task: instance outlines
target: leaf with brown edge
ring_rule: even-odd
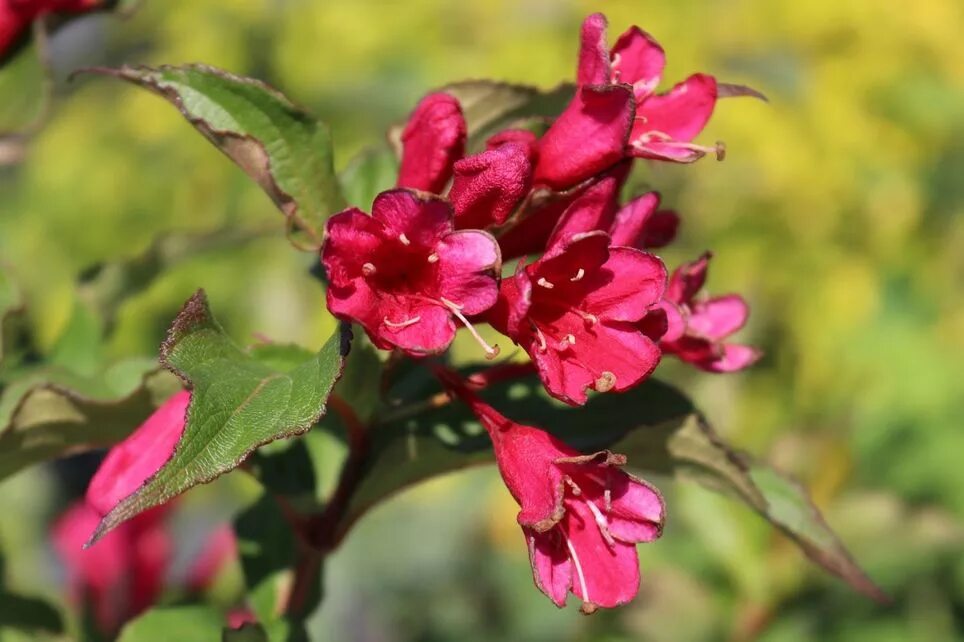
[[[323,240],[325,223],[330,216],[346,207],[334,169],[332,145],[329,128],[279,92],[260,81],[203,65],[182,66],[95,68],[82,71],[107,75],[122,79],[154,92],[167,100],[206,138],[254,179],[286,217],[290,238],[301,249],[318,250]]]
[[[91,539],[91,544],[117,525],[143,511],[163,503],[196,485],[209,482],[241,465],[256,448],[276,440],[301,434],[309,430],[325,413],[329,394],[342,372],[351,341],[350,331],[343,325],[319,350],[297,363],[281,364],[277,361],[268,364],[234,344],[211,314],[204,292],[200,290],[186,302],[174,321],[160,350],[161,363],[182,379],[192,392],[183,433],[168,461],[138,489],[124,499],[105,516]]]
[[[667,384],[651,379],[624,394],[594,394],[584,408],[574,408],[548,398],[538,378],[531,376],[493,384],[480,394],[501,412],[519,423],[542,427],[584,453],[607,449],[627,455],[629,468],[645,474],[658,474],[694,482],[740,500],[792,539],[810,559],[874,600],[886,601],[886,595],[865,575],[821,517],[802,487],[726,443],[713,429],[685,395]],[[374,421],[368,453],[360,468],[362,476],[336,530],[336,541],[372,506],[410,485],[463,467],[492,462],[491,444],[480,424],[462,404],[438,402],[438,388],[428,385],[416,393],[410,393]],[[413,401],[428,398],[432,403]]]

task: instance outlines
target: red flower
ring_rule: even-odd
[[[498,466],[506,486],[521,508],[517,518],[527,541],[535,583],[557,606],[564,606],[570,590],[583,601],[582,610],[590,614],[598,607],[614,607],[630,601],[637,594],[640,576],[635,543],[655,541],[661,534],[665,510],[661,496],[651,485],[620,470],[626,460],[624,456],[605,451],[583,455],[542,430],[514,423],[483,402],[451,375],[442,375],[446,385],[468,403],[491,437]]]
[[[610,52],[606,47],[606,17],[599,13],[588,16],[582,25],[578,72],[578,87],[574,99],[541,139],[539,145],[539,158],[534,182],[558,189],[573,185],[608,167],[627,155],[676,162],[692,162],[712,151],[722,156],[722,147],[710,148],[691,143],[710,119],[717,97],[717,86],[714,77],[703,74],[694,74],[664,94],[654,94],[666,62],[664,52],[652,36],[634,26],[621,35]]]
[[[704,370],[712,372],[730,372],[748,367],[760,358],[761,352],[749,346],[724,342],[727,338],[743,327],[749,315],[749,309],[743,298],[735,294],[709,298],[696,296],[706,281],[708,265],[711,254],[706,253],[700,259],[680,266],[671,276],[662,307],[666,317],[666,329],[660,343],[662,349]]]
[[[91,506],[82,501],[73,505],[53,526],[53,544],[67,568],[67,579],[73,601],[90,606],[99,629],[106,633],[113,633],[126,621],[152,605],[160,595],[164,581],[164,575],[172,556],[171,540],[162,526],[163,511],[153,510],[141,513],[104,536],[96,545],[88,549],[83,549],[84,543],[100,521],[101,515]]]
[[[453,317],[463,323],[481,343],[490,357],[498,353],[496,348],[487,346],[466,318],[486,311],[496,301],[501,261],[497,243],[488,233],[476,230],[454,231],[452,207],[442,199],[401,189],[383,192],[374,200],[372,217],[355,208],[334,215],[327,225],[327,241],[322,250],[322,259],[330,281],[327,293],[328,309],[338,317],[361,324],[376,345],[383,349],[398,348],[413,356],[440,352],[448,347],[455,335],[456,327]]]
[[[514,277],[502,280],[498,302],[487,316],[493,326],[525,349],[533,360],[549,393],[561,400],[574,405],[585,404],[587,387],[602,391],[628,389],[647,377],[659,362],[660,352],[655,343],[637,329],[636,325],[662,296],[666,278],[665,268],[658,258],[633,248],[611,246],[610,239],[604,232],[566,234],[568,221],[581,214],[581,209],[570,207],[557,229],[544,256],[526,267],[521,261]]]
[[[191,398],[189,391],[182,391],[172,397],[160,407],[133,433],[110,450],[90,482],[86,495],[87,503],[103,517],[122,500],[137,490],[169,460],[184,430],[187,409]]]
[[[454,164],[463,155],[466,137],[466,124],[458,101],[447,93],[434,93],[425,96],[412,113],[401,137],[403,150],[397,186],[422,190],[439,194],[451,178]]]

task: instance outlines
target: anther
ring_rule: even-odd
[[[543,277],[540,277],[537,282],[537,285],[547,289],[552,289],[554,286],[554,284],[550,282]]]
[[[428,257],[427,259],[429,263],[433,264],[439,261],[439,256],[435,253],[431,253]]]
[[[388,327],[392,329],[399,329],[407,327],[419,322],[420,320],[420,316],[416,316],[401,322],[392,322],[386,316],[383,320],[383,323]]]
[[[571,282],[576,282],[582,279],[585,275],[585,271],[583,268],[579,268],[576,274],[576,275],[571,278],[570,279]]]
[[[411,241],[408,238],[404,233],[400,233],[398,237],[399,241],[404,245],[408,246],[411,245]]]
[[[596,523],[602,536],[610,547],[615,547],[615,542],[608,528],[608,523],[606,519],[592,501],[587,500],[585,503],[593,514]]]
[[[367,262],[362,265],[362,272],[364,276],[370,276],[376,272],[375,266],[371,262]]]
[[[574,496],[580,496],[582,492],[580,488],[569,476],[564,476],[564,481],[571,489]]]
[[[604,503],[607,514],[612,511],[612,497],[611,490],[607,487],[604,491]]]
[[[537,338],[539,341],[539,351],[544,353],[547,349],[547,343],[544,335],[540,329],[537,326],[533,325]]]
[[[596,315],[579,310],[574,310],[584,321],[588,323],[590,327],[595,325],[600,322]]]
[[[607,392],[613,389],[616,384],[616,376],[610,371],[603,371],[599,377],[595,382],[595,389],[599,392]]]

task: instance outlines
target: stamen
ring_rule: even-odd
[[[402,234],[399,234],[399,240],[402,244],[407,246],[411,245],[411,242],[404,233],[400,233]]]
[[[533,328],[539,341],[539,351],[544,353],[547,349],[547,342],[543,333],[538,327],[533,324]]]
[[[439,256],[435,253],[431,253],[428,257],[427,259],[429,263],[433,264],[439,261]]]
[[[575,311],[582,319],[588,323],[590,327],[595,325],[600,322],[596,315],[589,313],[577,309],[573,311]]]
[[[367,262],[362,265],[362,272],[364,276],[370,276],[376,272],[375,266],[371,262]]]
[[[565,350],[576,343],[575,337],[571,334],[567,334],[559,344],[559,350]]]
[[[611,534],[608,529],[608,523],[606,519],[592,501],[587,500],[585,503],[593,514],[597,525],[604,539],[610,547],[615,547],[615,542]]]
[[[395,329],[399,329],[407,327],[419,322],[421,319],[419,315],[416,316],[401,322],[394,322],[390,321],[387,317],[383,318],[383,323],[390,328]]]
[[[638,150],[645,151],[646,145],[651,142],[655,141],[665,146],[690,150],[706,154],[712,154],[720,161],[724,160],[726,153],[726,148],[723,142],[719,141],[712,147],[701,145],[695,143],[672,140],[672,137],[664,132],[656,130],[651,130],[643,134],[630,144],[632,147]]]
[[[580,561],[575,549],[567,536],[563,532],[562,535],[565,540],[566,538],[567,547],[577,573],[577,577],[580,584],[582,595],[584,602],[590,602],[590,598],[588,594],[588,589]]]
[[[595,389],[599,392],[607,392],[615,387],[616,381],[616,376],[610,371],[603,371],[600,376],[595,382]]]
[[[486,359],[493,359],[500,353],[499,345],[491,346],[485,341],[474,327],[462,313],[461,311],[464,306],[450,301],[440,296],[440,300],[446,308],[450,310],[454,316],[459,319],[477,342],[481,345],[486,354]]]
[[[570,279],[571,282],[576,282],[580,280],[584,277],[585,273],[585,271],[583,268],[579,268],[576,274],[576,275],[571,278]]]
[[[554,284],[550,282],[543,277],[540,277],[537,282],[537,286],[538,285],[547,289],[552,289],[554,286]]]
[[[607,487],[604,491],[604,501],[607,514],[612,511],[612,497],[611,490]]]
[[[580,496],[582,492],[580,488],[569,476],[564,476],[564,481],[571,489],[574,496]]]

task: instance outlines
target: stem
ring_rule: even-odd
[[[312,591],[318,588],[319,579],[323,558],[322,552],[306,546],[299,551],[298,561],[296,565],[294,579],[285,608],[286,616],[303,617],[308,614],[304,611],[309,605],[309,598]]]

